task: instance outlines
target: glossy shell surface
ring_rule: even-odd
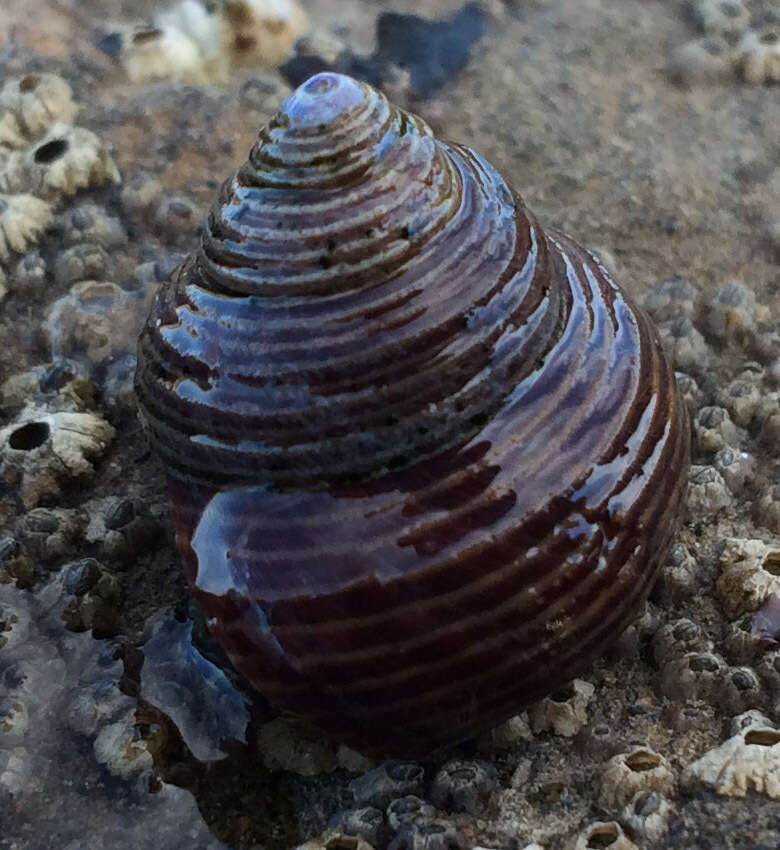
[[[544,232],[509,184],[477,152],[437,140],[422,120],[391,105],[380,92],[341,75],[320,73],[295,90],[260,136],[247,161],[223,186],[209,216],[200,247],[163,285],[141,338],[136,388],[153,447],[165,465],[183,564],[214,631],[238,669],[275,705],[305,715],[345,740],[374,753],[409,756],[466,738],[510,716],[579,673],[635,616],[675,531],[689,464],[689,427],[674,378],[650,319],[625,296],[591,254],[560,233]]]

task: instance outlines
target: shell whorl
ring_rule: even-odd
[[[271,701],[304,713],[360,745],[397,754],[465,738],[568,680],[628,623],[648,591],[675,527],[689,463],[688,419],[655,330],[588,252],[563,235],[546,233],[495,169],[469,148],[438,141],[424,122],[390,105],[378,91],[337,74],[319,74],[295,91],[260,135],[247,163],[220,190],[199,248],[162,288],[140,341],[137,391],[154,447],[166,466],[185,569],[234,663]]]
[[[475,432],[550,347],[565,319],[565,293],[550,292],[547,250],[530,218],[516,215],[517,200],[496,171],[471,150],[437,142],[424,122],[390,106],[381,93],[337,75],[318,75],[291,96],[261,135],[247,162],[223,188],[209,216],[201,248],[160,300],[161,325],[144,337],[146,361],[160,366],[154,382],[141,382],[142,399],[166,463],[184,468],[197,481],[264,479],[280,487],[372,477],[422,455],[453,446]],[[509,347],[506,338],[528,324],[523,346]]]

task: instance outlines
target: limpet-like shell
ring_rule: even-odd
[[[342,75],[318,74],[290,95],[211,209],[200,247],[163,285],[141,337],[136,389],[154,448],[166,467],[183,564],[213,629],[238,669],[273,703],[302,714],[360,747],[385,753],[414,753],[463,739],[495,724],[572,678],[629,623],[648,592],[676,527],[689,461],[688,417],[652,322],[619,289],[592,255],[559,232],[544,231],[507,182],[475,151],[437,140],[422,120],[390,105],[381,93]]]

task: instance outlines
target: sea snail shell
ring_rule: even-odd
[[[137,393],[154,448],[166,468],[181,555],[196,594],[234,665],[275,705],[301,714],[366,751],[408,756],[466,738],[508,717],[573,677],[629,623],[648,592],[675,528],[689,466],[689,427],[675,381],[651,320],[624,295],[592,255],[562,234],[545,233],[509,185],[483,158],[465,147],[436,140],[423,120],[391,105],[381,93],[346,76],[323,72],[308,80],[287,99],[211,209],[200,247],[162,287],[140,340]]]

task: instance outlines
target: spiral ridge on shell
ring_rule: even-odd
[[[676,527],[689,461],[689,423],[652,322],[619,289],[593,255],[562,234],[544,231],[520,198],[490,164],[469,148],[437,140],[423,120],[391,105],[379,91],[337,74],[318,74],[295,91],[260,135],[246,162],[220,190],[198,248],[162,287],[140,341],[137,393],[154,449],[165,465],[184,566],[218,636],[239,670],[274,704],[300,712],[357,745],[398,755],[460,740],[507,717],[577,674],[630,620],[647,594]]]

